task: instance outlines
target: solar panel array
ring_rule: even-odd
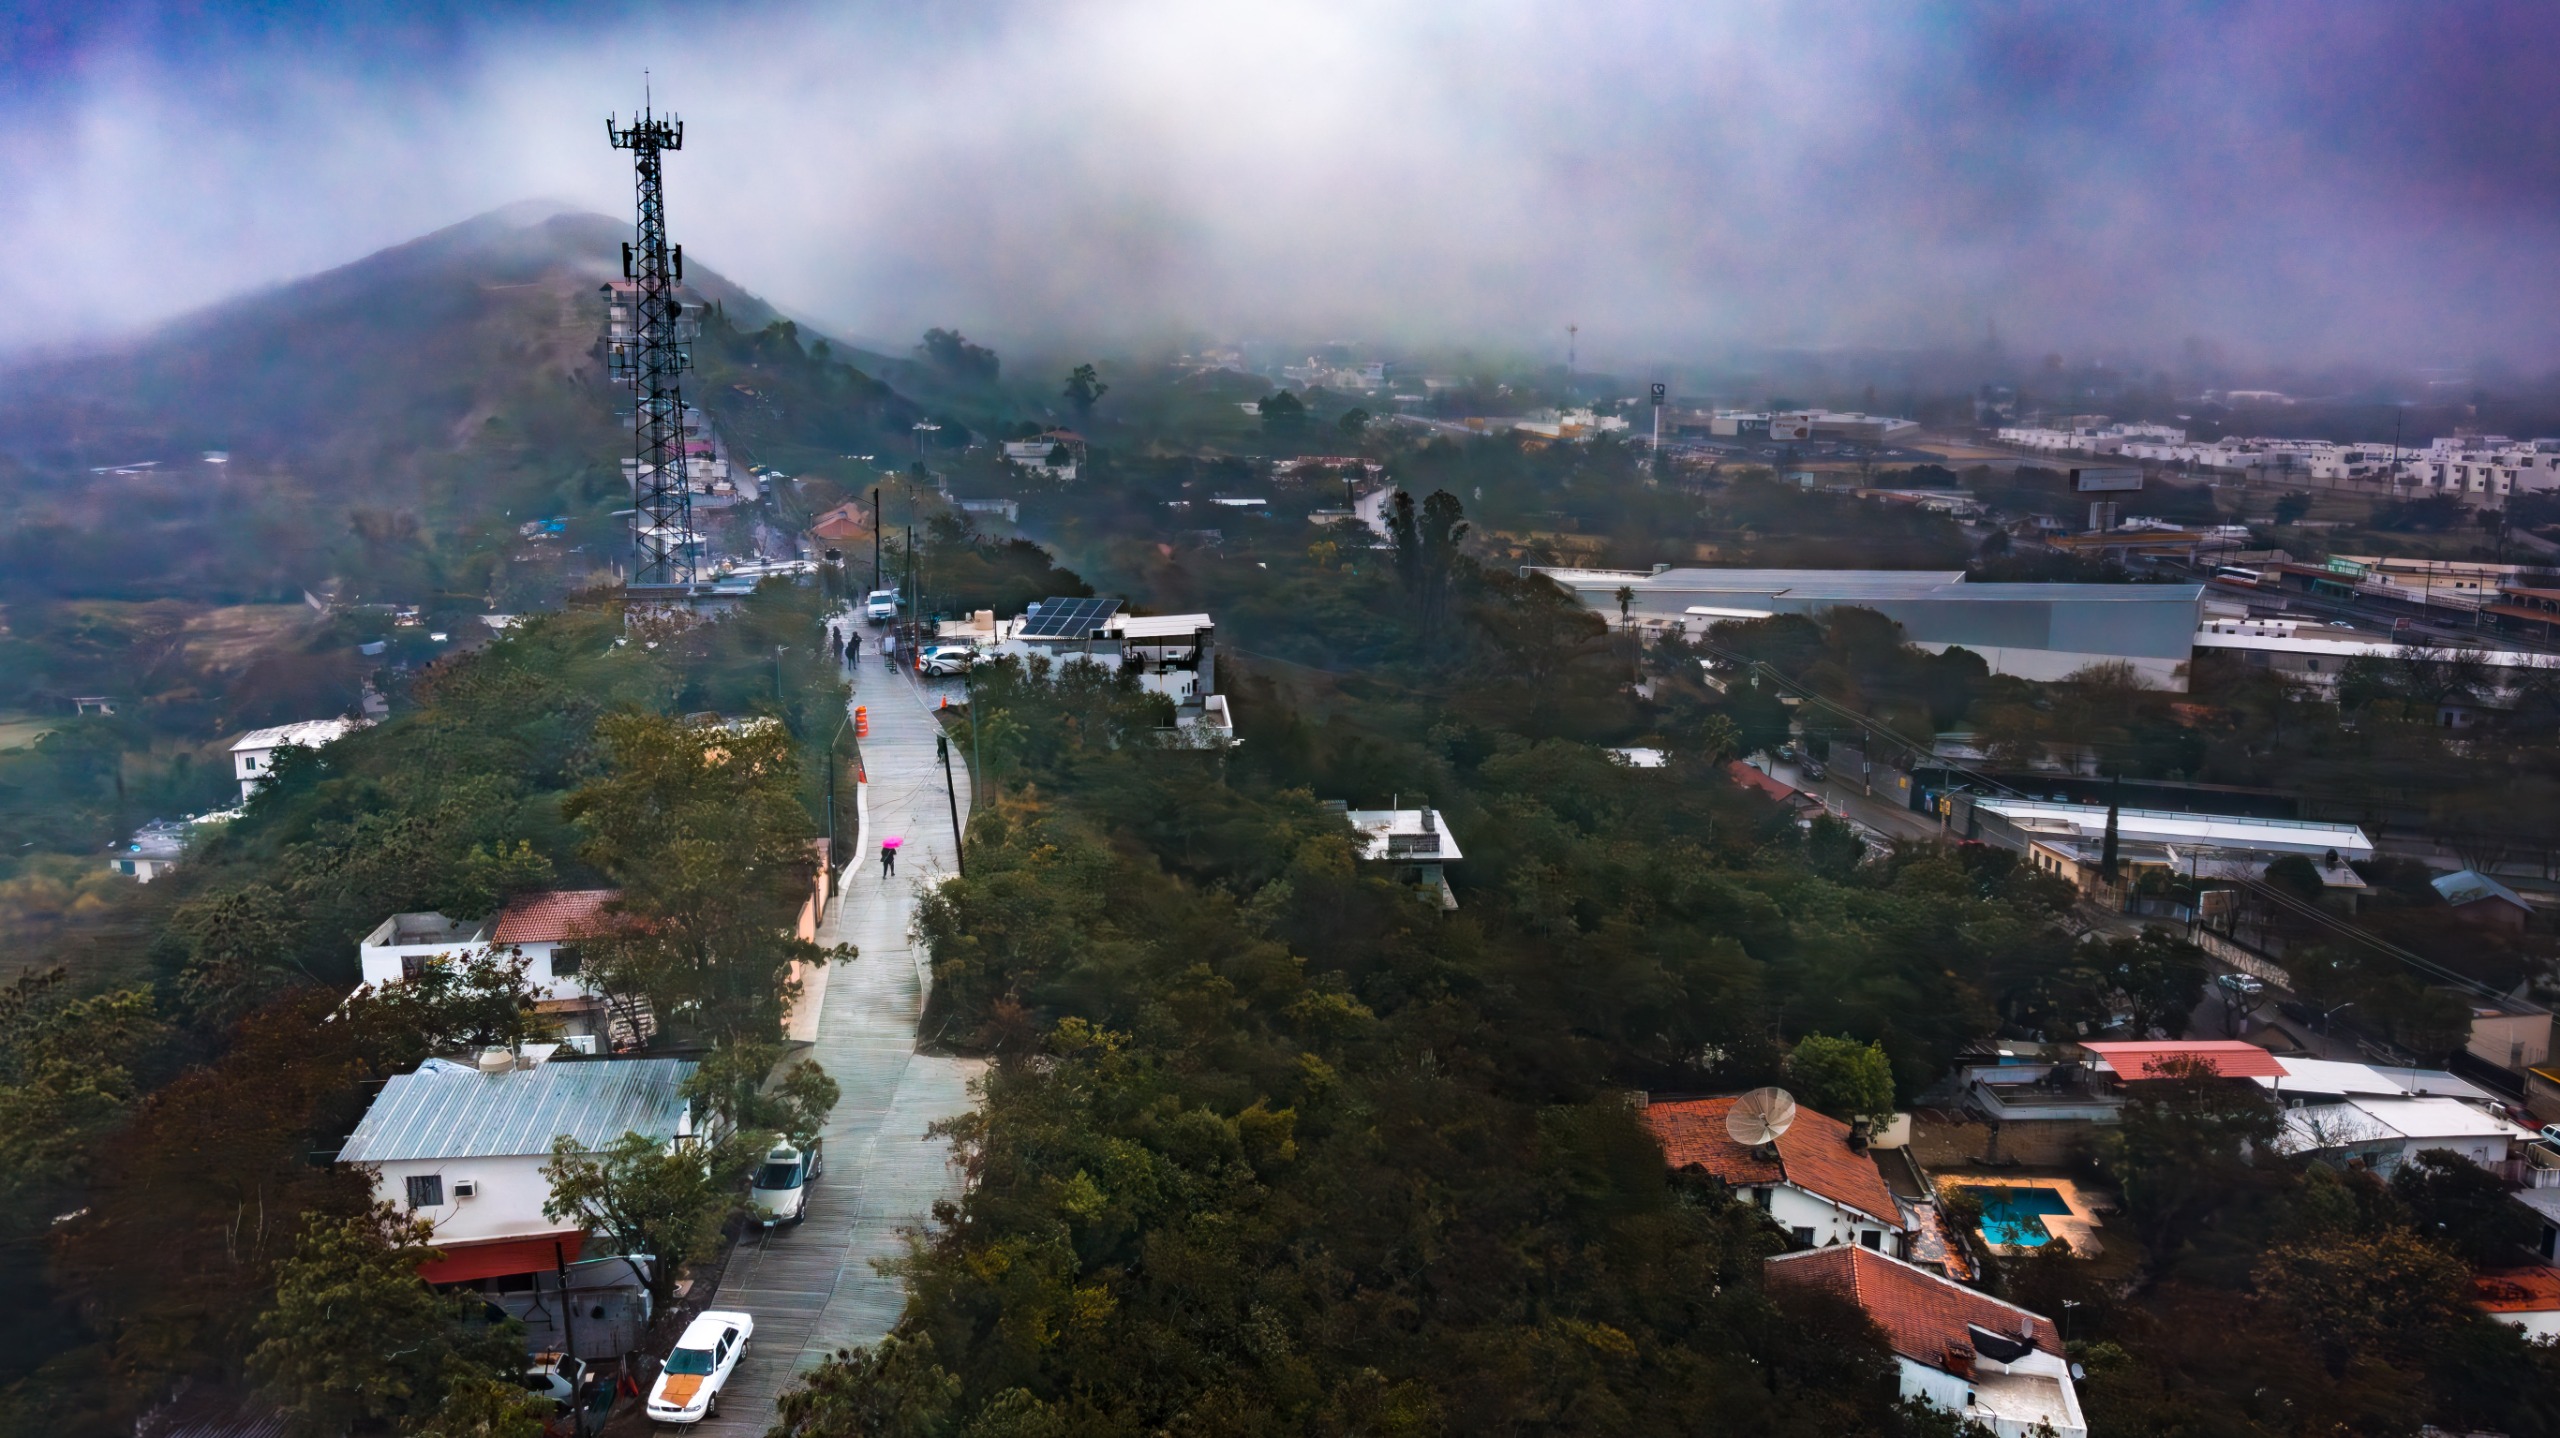
[[[1018,638],[1029,639],[1056,638],[1083,639],[1088,637],[1120,608],[1118,599],[1054,597],[1041,601],[1036,612],[1027,614],[1016,632]]]

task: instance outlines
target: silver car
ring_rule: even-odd
[[[805,1217],[806,1187],[823,1173],[823,1140],[812,1140],[805,1149],[783,1142],[770,1150],[752,1180],[748,1201],[749,1211],[759,1223],[768,1228],[783,1223],[796,1223]]]

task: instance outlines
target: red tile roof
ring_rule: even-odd
[[[562,941],[599,930],[610,922],[605,908],[620,897],[619,889],[587,890],[543,891],[522,895],[508,902],[499,914],[492,937],[493,944],[503,945]]]
[[[1871,1155],[1850,1148],[1847,1124],[1799,1105],[1792,1125],[1776,1140],[1774,1162],[1733,1141],[1725,1129],[1725,1119],[1737,1099],[1729,1096],[1649,1105],[1644,1114],[1674,1170],[1696,1167],[1732,1186],[1786,1183],[1895,1227],[1900,1227],[1899,1210]]]
[[[2206,1064],[2219,1078],[2284,1078],[2284,1072],[2270,1051],[2239,1039],[2153,1042],[2114,1041],[2085,1043],[2081,1045],[2121,1078],[2129,1080],[2161,1077],[2160,1066],[2173,1059],[2192,1059]]]
[[[2473,1296],[2476,1306],[2493,1313],[2520,1313],[2560,1311],[2560,1268],[2538,1266],[2482,1272],[2473,1278]]]
[[[2010,1338],[2029,1338],[2043,1351],[2059,1355],[2063,1347],[2057,1327],[2048,1319],[1876,1251],[1854,1246],[1836,1246],[1777,1256],[1764,1261],[1764,1274],[1769,1283],[1805,1283],[1854,1300],[1884,1333],[1896,1353],[1932,1367],[1945,1368],[1952,1345],[1971,1345],[1968,1324]]]

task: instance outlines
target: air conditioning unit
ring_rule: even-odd
[[[454,1196],[458,1199],[469,1199],[476,1196],[478,1186],[476,1180],[465,1179],[456,1181],[453,1187]]]

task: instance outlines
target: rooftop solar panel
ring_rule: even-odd
[[[1054,638],[1082,639],[1088,637],[1119,609],[1119,601],[1115,599],[1055,597],[1041,601],[1036,612],[1027,613],[1017,633],[1017,637],[1027,639]]]

